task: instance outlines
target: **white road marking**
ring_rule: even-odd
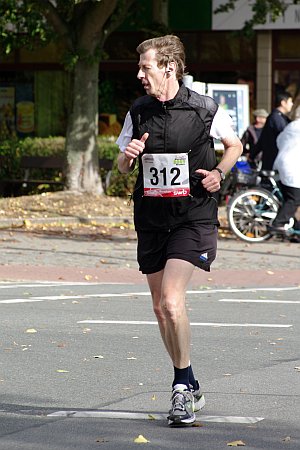
[[[6,304],[40,302],[48,300],[69,300],[95,298],[108,298],[137,297],[135,296],[144,297],[150,297],[150,291],[143,291],[141,292],[107,293],[101,294],[62,295],[51,295],[45,296],[16,298],[0,300],[0,304],[2,303]],[[88,286],[109,285],[114,286],[130,285],[133,283],[92,283],[80,282],[76,283],[66,282],[40,282],[37,284],[5,284],[5,282],[0,285],[0,289],[5,289],[35,287],[48,287],[55,286],[53,287],[68,286]],[[206,294],[213,294],[227,292],[225,293],[240,292],[275,291],[275,292],[282,291],[290,291],[299,290],[300,286],[298,287],[274,288],[228,289],[208,289],[197,291],[187,291],[187,294],[193,295]],[[243,299],[222,299],[218,301],[221,301],[247,302]],[[253,300],[249,299],[248,302],[254,301],[268,303],[275,302],[279,303],[279,301],[269,300]],[[297,301],[291,301],[291,303],[300,303]]]
[[[245,303],[263,303],[282,304],[300,304],[300,301],[287,301],[283,300],[263,299],[220,299],[217,301],[222,302],[226,302]]]
[[[50,300],[84,299],[93,298],[125,298],[139,296],[150,296],[150,291],[143,291],[141,292],[110,293],[87,294],[77,295],[66,295],[44,296],[9,299],[0,300],[0,304],[26,303]],[[268,288],[246,289],[219,289],[193,290],[187,291],[187,294],[193,295],[219,293],[245,292],[268,291],[286,291],[299,290],[300,287],[290,287],[285,288]],[[58,283],[54,282],[53,284],[43,284],[33,285],[29,284],[11,285],[13,287],[49,287],[53,286],[57,287],[61,286],[96,285],[104,284],[105,285],[126,285],[126,283]],[[9,286],[2,285],[0,288],[8,288]],[[226,299],[222,299],[222,301],[226,301]]]
[[[58,417],[81,418],[91,418],[114,419],[137,420],[167,420],[167,415],[163,414],[151,413],[133,413],[129,412],[107,411],[59,411],[47,415],[47,417]],[[204,422],[232,423],[253,424],[263,420],[265,419],[261,417],[251,417],[229,416],[210,416],[200,415],[199,419]]]
[[[0,300],[0,303],[8,304],[11,303],[21,303],[36,302],[48,300],[65,300],[76,299],[97,298],[128,297],[146,295],[150,296],[150,293],[138,292],[134,292],[132,293],[128,293],[124,294],[120,293],[116,293],[94,294],[68,295],[64,295],[64,294],[52,296],[31,297],[12,299]]]
[[[223,327],[251,327],[274,328],[289,328],[293,326],[292,324],[270,324],[248,323],[222,323],[214,322],[210,323],[200,322],[193,322],[189,324],[192,326],[200,326]],[[105,324],[128,325],[158,325],[157,321],[133,321],[127,320],[129,321],[121,320],[84,320],[76,322],[79,324]]]
[[[126,282],[78,282],[52,281],[54,282],[41,281],[29,283],[22,283],[18,282],[17,284],[12,282],[0,281],[0,289],[10,289],[28,287],[49,287],[53,286],[57,287],[62,286],[86,286],[109,285],[122,285],[126,286],[129,285],[133,285],[136,283]],[[282,291],[291,291],[300,290],[300,286],[293,287],[281,287],[243,288],[230,288],[212,289],[208,286],[206,289],[198,290],[188,290],[187,293],[190,294],[196,294],[219,293],[225,292],[232,293],[246,292],[269,291],[279,292]],[[145,292],[140,292],[139,295],[150,295],[148,290]],[[132,295],[132,293],[123,293],[124,296],[128,295]]]
[[[300,290],[300,284],[299,286],[291,287],[274,287],[266,288],[268,287],[256,288],[230,288],[216,289],[212,289],[208,288],[204,290],[197,290],[187,291],[187,293],[193,293],[197,294],[202,293],[216,293],[223,292],[236,293],[243,292],[241,293],[247,292],[268,291],[272,291],[276,292],[283,291],[289,291]]]
[[[54,282],[45,282],[39,281],[38,283],[32,284],[24,283],[23,285],[22,283],[16,284],[8,284],[8,282],[0,282],[0,289],[9,289],[29,287],[31,288],[38,287],[38,288],[43,287],[50,287],[55,286],[53,287],[68,286],[85,286],[112,285],[134,285],[134,283],[114,282]]]

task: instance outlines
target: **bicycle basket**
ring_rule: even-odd
[[[238,183],[248,185],[255,185],[256,183],[257,175],[255,171],[248,173],[246,173],[239,170],[237,170],[236,173],[236,179]]]

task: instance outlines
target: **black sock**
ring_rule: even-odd
[[[174,365],[174,380],[172,386],[173,387],[177,384],[182,384],[187,386],[187,389],[189,389],[189,367],[183,368],[184,369],[176,368]]]
[[[193,372],[191,364],[189,367],[189,384],[192,385],[193,389],[195,390],[199,389],[199,384],[195,378]]]

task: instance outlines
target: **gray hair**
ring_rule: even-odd
[[[181,80],[185,74],[185,52],[183,44],[178,36],[172,35],[166,35],[161,37],[153,38],[146,40],[139,44],[136,50],[140,54],[144,53],[150,49],[154,49],[156,52],[156,58],[158,67],[167,67],[169,63],[174,62],[176,63],[176,79]]]

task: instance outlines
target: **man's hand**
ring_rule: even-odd
[[[125,157],[129,160],[132,160],[138,157],[140,153],[142,153],[145,147],[145,143],[149,136],[149,133],[144,133],[140,140],[136,139],[134,139],[130,142],[126,148],[124,153]]]
[[[195,172],[203,177],[201,181],[202,184],[205,189],[209,192],[216,192],[220,190],[220,184],[221,180],[219,171],[214,170],[210,171],[202,169],[197,169]]]
[[[118,156],[118,168],[121,173],[129,173],[133,168],[135,159],[143,152],[145,147],[145,143],[149,136],[149,133],[144,133],[140,140],[134,139],[129,143],[124,152],[121,152]]]

